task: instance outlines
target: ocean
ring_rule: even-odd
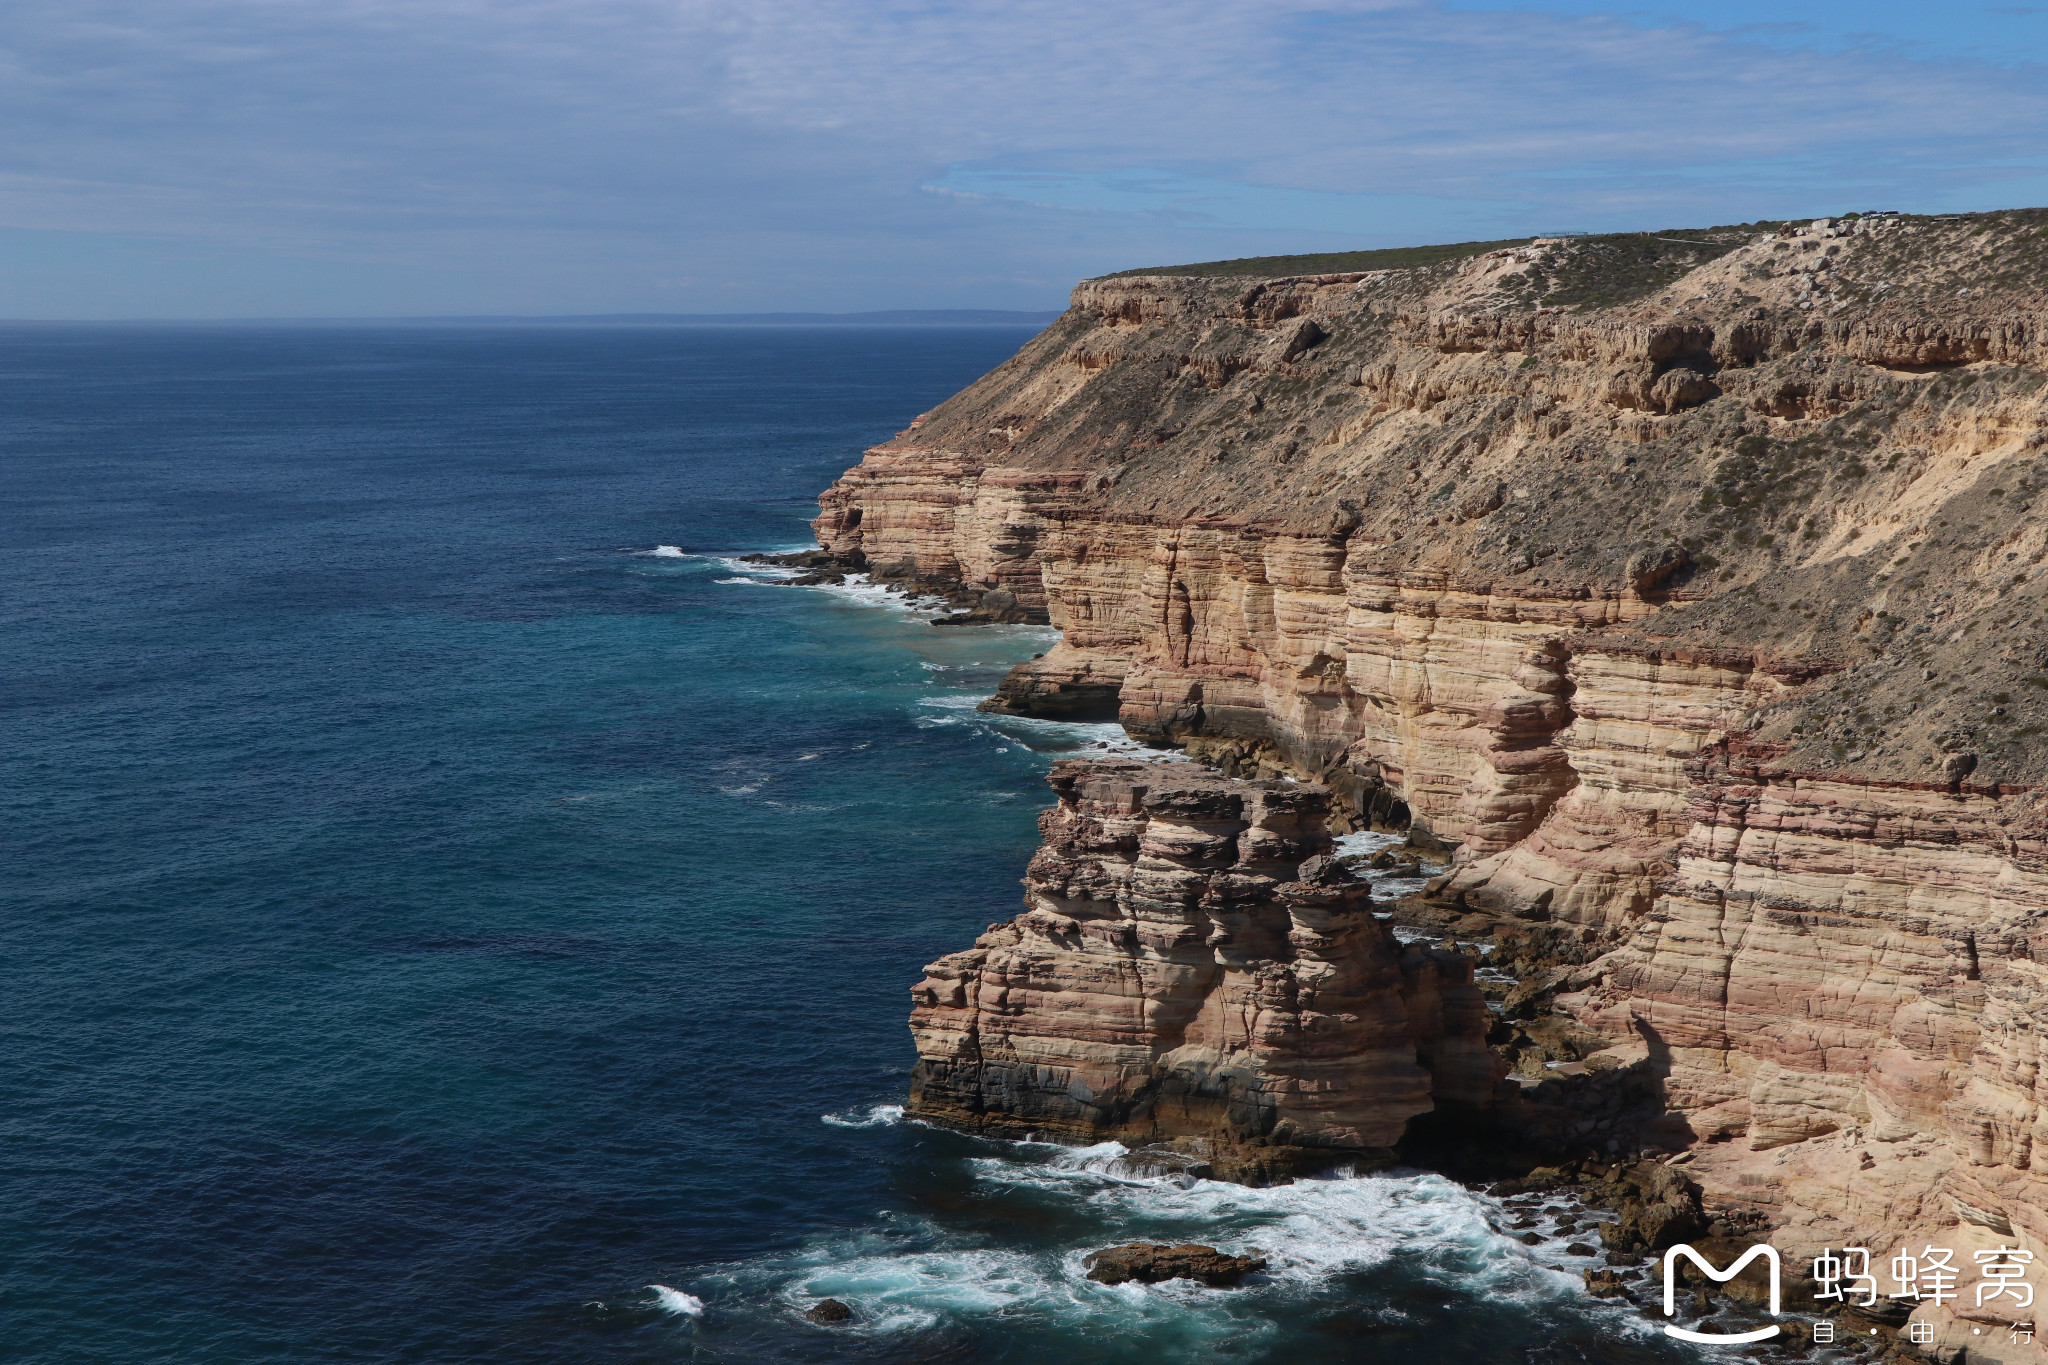
[[[871,445],[1001,361],[1030,334],[1019,328],[336,328],[11,325],[0,329],[7,882],[0,924],[0,1359],[13,1362],[1017,1362],[1561,1362],[1690,1359],[1618,1308],[1585,1298],[1560,1244],[1513,1241],[1493,1200],[1429,1173],[1318,1180],[1269,1190],[1135,1177],[1115,1149],[983,1142],[904,1121],[909,993],[924,964],[1015,912],[1053,757],[1130,748],[1115,728],[987,718],[972,709],[1008,667],[1053,640],[1036,628],[933,628],[930,609],[870,588],[795,589],[735,556],[806,544],[815,495]],[[1087,1251],[1137,1236],[1259,1248],[1273,1270],[1245,1290],[1093,1285],[1080,1272]],[[814,1327],[800,1311],[827,1294],[856,1307],[853,1325]]]

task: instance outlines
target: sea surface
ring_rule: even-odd
[[[1684,1358],[1576,1288],[1578,1261],[1503,1236],[1495,1203],[1432,1174],[1324,1179],[1266,1191],[1134,1175],[1118,1149],[979,1142],[904,1121],[908,993],[923,964],[1015,911],[1052,756],[1128,746],[1115,729],[987,719],[971,709],[1010,664],[1048,647],[1047,630],[932,627],[930,611],[871,588],[794,589],[733,556],[806,543],[815,494],[871,445],[1008,356],[1029,334],[1017,328],[469,329],[0,327],[0,608],[6,870],[0,941],[0,1358],[10,1362],[1017,1362],[1562,1362]],[[1139,1236],[1258,1248],[1274,1268],[1243,1291],[1095,1286],[1081,1275],[1086,1251]],[[798,1312],[826,1294],[856,1306],[851,1327],[813,1327]]]

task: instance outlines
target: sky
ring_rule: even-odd
[[[97,319],[1061,307],[1077,278],[1151,264],[1527,235],[1707,225],[1883,208],[1932,213],[2048,203],[2048,6],[1944,0],[1752,0],[1635,7],[1578,0],[349,0],[9,0],[0,7],[0,317]]]

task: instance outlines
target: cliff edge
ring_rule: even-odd
[[[1796,1240],[1890,1248],[1902,1238],[2048,1248],[2048,1193],[2031,1161],[2044,1128],[2039,1050],[2048,1024],[2048,809],[2048,644],[2042,614],[2048,534],[2048,209],[1942,219],[1889,216],[1514,244],[1414,265],[1260,277],[1184,270],[1084,281],[1064,316],[998,369],[871,452],[823,496],[818,541],[841,564],[966,595],[980,618],[1048,620],[1063,642],[1007,679],[990,707],[1050,717],[1117,716],[1134,735],[1186,749],[1242,779],[1312,779],[1330,792],[1338,825],[1403,825],[1452,853],[1435,898],[1444,913],[1540,927],[1585,961],[1544,986],[1552,1008],[1593,1039],[1588,1065],[1652,1072],[1711,1195],[1767,1212]],[[1201,1011],[1253,988],[1215,982],[1191,994],[1180,948],[1161,946],[1146,880],[1172,856],[1140,851],[1131,882],[1075,894],[1048,863],[1142,813],[1143,798],[1090,796],[1089,779],[1063,795],[1031,883],[1034,908],[920,987],[921,1108],[965,1123],[1137,1131],[1170,1092],[1278,1125],[1297,1101],[1229,1076],[1296,1077],[1306,1054],[1197,1028],[1200,1066],[1171,1061],[1173,1028],[1139,1039],[1106,1022],[1117,1012]],[[1078,991],[1071,1056],[1106,1102],[1087,1114],[1031,1079],[1035,1042],[979,1031],[980,1079],[963,1079],[961,1001]],[[1376,1146],[1413,1100],[1381,1034],[1361,1021],[1345,1043],[1375,1077],[1317,1122]],[[1349,971],[1386,1007],[1409,979],[1361,934]],[[1277,934],[1309,882],[1272,881],[1252,919]]]
[[[1331,856],[1328,792],[1311,784],[1226,779],[1189,764],[1067,760],[1049,778],[1059,802],[1040,819],[1044,842],[1025,875],[1027,912],[988,929],[973,949],[934,962],[913,994],[918,1057],[911,1108],[926,1119],[996,1136],[1177,1143],[1228,1176],[1260,1180],[1392,1149],[1413,1117],[1450,1102],[1485,1109],[1504,1069],[1486,1045],[1488,1012],[1463,955],[1398,942],[1374,916],[1371,888]]]

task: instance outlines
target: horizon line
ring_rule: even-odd
[[[952,309],[889,309],[839,313],[817,312],[497,314],[450,314],[428,315],[179,317],[91,318],[0,318],[0,325],[142,326],[151,325],[484,325],[511,326],[584,325],[644,326],[935,325],[1024,325],[1049,323],[1060,316],[1060,310]]]

